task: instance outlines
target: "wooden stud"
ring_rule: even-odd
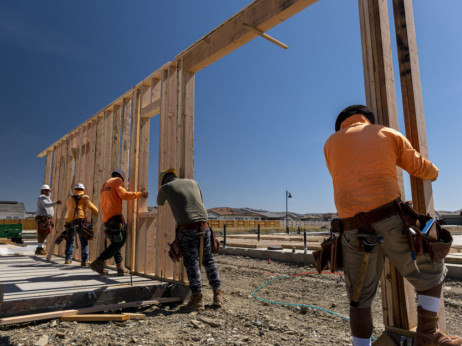
[[[429,159],[421,85],[414,20],[412,5],[412,0],[393,0],[393,4],[396,38],[398,49],[398,58],[400,73],[401,89],[403,104],[403,110],[405,122],[406,135],[414,148],[425,158]],[[435,215],[431,182],[411,176],[411,184],[413,207],[422,214],[426,214]],[[438,323],[440,329],[445,330],[446,326],[444,306],[444,299],[441,299],[438,313],[440,317]]]
[[[129,319],[130,319],[130,315],[126,314],[82,314],[78,315],[67,315],[59,317],[60,321],[79,321],[83,322],[84,321],[88,322],[93,321],[125,321]]]
[[[95,153],[95,160],[93,174],[93,179],[90,183],[93,185],[91,200],[94,204],[99,205],[100,197],[100,189],[105,178],[104,172],[105,164],[104,160],[105,140],[105,122],[104,115],[97,117],[96,124]],[[100,236],[104,233],[102,229],[102,220],[101,213],[98,213],[98,217],[95,217],[88,211],[87,219],[92,219],[97,222],[93,222],[93,228],[97,235],[93,241],[89,241],[89,250],[90,260],[96,259],[99,255],[100,249],[104,247],[101,243],[104,239]]]
[[[17,316],[4,318],[0,318],[0,325],[4,325],[15,324],[34,321],[57,318],[67,315],[76,314],[85,314],[103,311],[109,311],[142,306],[166,304],[181,301],[181,297],[171,297],[167,298],[161,298],[145,301],[138,301],[125,303],[115,304],[99,305],[85,308],[65,310],[42,313],[21,316]]]
[[[44,180],[44,184],[46,184],[50,185],[51,178],[51,174],[52,162],[53,151],[48,151],[46,156],[45,169]]]
[[[125,173],[128,178],[129,160],[130,132],[130,124],[132,104],[131,99],[124,99],[123,107],[123,111],[121,125],[121,136],[120,167]],[[127,221],[128,215],[128,207],[127,203],[123,203],[122,213]],[[124,185],[127,187],[127,180]]]
[[[130,191],[138,191],[138,178],[139,156],[140,107],[140,90],[136,88],[132,100],[132,118],[131,123],[130,146],[129,178],[128,187]],[[135,264],[136,241],[137,213],[138,199],[128,201],[128,209],[127,224],[129,232],[126,245],[128,246],[126,262],[128,262],[130,269],[135,270]],[[144,253],[144,247],[139,250]],[[131,256],[127,256],[129,252]]]
[[[119,167],[120,152],[121,120],[121,106],[115,106],[113,112],[113,119],[112,142],[112,146],[111,163],[110,170],[111,172]]]

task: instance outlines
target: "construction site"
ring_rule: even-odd
[[[175,263],[169,257],[169,246],[175,239],[176,221],[169,207],[150,208],[145,197],[124,202],[122,211],[127,227],[127,238],[122,250],[124,265],[132,273],[120,276],[114,260],[105,261],[110,274],[103,277],[80,262],[94,262],[107,246],[101,212],[93,221],[95,236],[89,243],[87,261],[76,249],[70,262],[65,261],[66,243],[55,243],[66,224],[66,203],[56,204],[52,229],[46,244],[46,255],[40,256],[36,253],[37,239],[34,224],[23,224],[22,243],[17,241],[18,235],[0,237],[0,345],[205,345],[351,345],[349,306],[342,270],[317,272],[313,253],[330,234],[328,226],[304,228],[278,228],[268,221],[240,222],[247,227],[226,227],[226,222],[210,222],[221,245],[215,259],[220,275],[224,297],[223,309],[212,306],[214,291],[204,283],[205,311],[182,313],[177,308],[192,296],[183,259]],[[52,186],[51,199],[65,201],[72,195],[72,187],[79,183],[85,184],[85,193],[96,204],[100,200],[101,186],[116,169],[127,173],[125,185],[128,191],[145,191],[150,179],[156,180],[159,173],[174,166],[179,178],[194,178],[195,100],[207,96],[195,91],[195,74],[253,40],[264,39],[284,49],[286,44],[265,33],[300,12],[309,10],[316,0],[255,0],[144,78],[68,133],[58,134],[51,144],[37,153],[44,162],[43,184]],[[375,115],[378,123],[398,130],[398,118],[387,0],[358,0],[366,103]],[[398,44],[398,69],[400,73],[406,136],[423,157],[429,157],[417,53],[412,0],[393,0],[393,16]],[[414,345],[417,323],[417,304],[415,289],[400,273],[393,263],[387,260],[372,310],[374,324],[373,345]],[[438,310],[438,327],[450,334],[462,334],[462,227],[447,225],[454,239],[445,261],[448,272]],[[431,181],[411,177],[413,207],[422,215],[435,215]],[[158,171],[153,172],[149,166],[149,144],[158,141]],[[150,121],[159,118],[159,138],[151,138]],[[398,168],[399,186],[404,195],[403,172]],[[76,239],[75,248],[81,246]],[[202,267],[203,281],[206,276]]]

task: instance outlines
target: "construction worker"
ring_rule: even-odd
[[[417,256],[415,263],[411,255],[407,228],[400,212],[400,191],[395,166],[399,166],[415,177],[434,181],[438,176],[438,168],[431,162],[423,158],[411,145],[407,138],[396,130],[376,124],[374,115],[366,106],[354,105],[344,109],[337,117],[334,134],[329,137],[324,148],[326,163],[333,180],[334,198],[343,231],[341,246],[346,286],[350,301],[350,325],[353,338],[353,345],[371,345],[371,337],[373,326],[371,311],[371,303],[375,295],[383,269],[386,255],[401,273],[417,289],[418,299],[418,322],[416,340],[416,345],[462,345],[462,339],[456,336],[449,336],[437,328],[437,313],[443,284],[447,271],[443,261],[434,265],[427,254]],[[364,234],[379,240],[368,255],[367,271],[360,270],[366,251],[361,239]],[[353,304],[352,298],[359,278],[364,279],[358,301]]]
[[[159,185],[161,186],[157,197],[157,204],[162,207],[167,201],[177,224],[176,235],[180,244],[185,266],[192,295],[188,303],[179,308],[182,312],[187,312],[205,309],[202,295],[201,276],[199,262],[199,255],[200,241],[203,241],[203,252],[202,263],[206,271],[207,278],[213,290],[213,305],[216,307],[222,307],[223,303],[222,293],[218,270],[213,257],[212,250],[211,233],[207,222],[208,218],[207,212],[204,206],[202,194],[199,184],[195,181],[191,179],[178,179],[176,172],[173,168],[171,168],[162,172],[159,177]]]
[[[131,272],[123,265],[123,258],[120,250],[126,242],[127,234],[125,220],[122,214],[122,200],[133,200],[139,198],[148,198],[148,193],[143,190],[136,192],[130,192],[126,190],[124,184],[126,177],[125,172],[120,169],[116,169],[111,173],[111,177],[101,186],[100,194],[101,212],[105,228],[106,236],[111,242],[110,246],[105,249],[95,261],[90,264],[90,268],[102,275],[107,275],[109,271],[105,268],[105,261],[114,257],[117,268],[117,275],[122,276]]]
[[[65,239],[66,239],[65,256],[65,264],[69,264],[72,263],[72,256],[74,248],[74,241],[76,231],[79,236],[81,248],[81,266],[87,266],[89,256],[88,253],[88,243],[89,237],[87,229],[89,226],[86,220],[85,211],[90,210],[93,215],[98,216],[98,209],[91,201],[89,196],[84,194],[85,188],[82,183],[78,183],[74,187],[73,195],[68,198],[66,202],[67,209],[66,214],[66,222],[65,227],[67,232]]]
[[[44,244],[46,239],[48,235],[51,231],[54,226],[53,219],[54,214],[54,210],[53,206],[56,205],[61,204],[61,201],[59,200],[52,202],[50,198],[51,189],[50,189],[49,185],[45,184],[41,186],[40,195],[37,200],[37,207],[35,219],[37,224],[37,238],[38,244],[34,254],[39,255],[45,255],[47,254],[44,248]]]

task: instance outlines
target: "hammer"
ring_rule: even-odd
[[[373,250],[376,244],[384,242],[382,237],[376,237],[375,241],[371,242],[367,238],[371,234],[363,233],[358,233],[357,235],[358,239],[362,241],[364,248],[365,253],[361,263],[360,272],[358,276],[358,279],[356,283],[355,289],[352,300],[350,302],[351,307],[359,307],[359,301],[360,295],[365,278],[367,270],[369,259],[370,254]]]
[[[205,231],[196,232],[199,239],[199,269],[201,268],[203,256],[204,245],[204,241]]]

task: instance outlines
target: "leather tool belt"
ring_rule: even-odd
[[[360,232],[373,232],[370,228],[370,224],[383,220],[392,216],[403,214],[399,205],[403,203],[400,198],[378,207],[372,210],[367,212],[363,212],[359,213],[352,217],[348,218],[340,219],[341,232],[345,232],[356,229]]]
[[[207,221],[202,221],[198,222],[180,225],[176,228],[181,231],[183,230],[190,229],[203,230],[209,228]]]

